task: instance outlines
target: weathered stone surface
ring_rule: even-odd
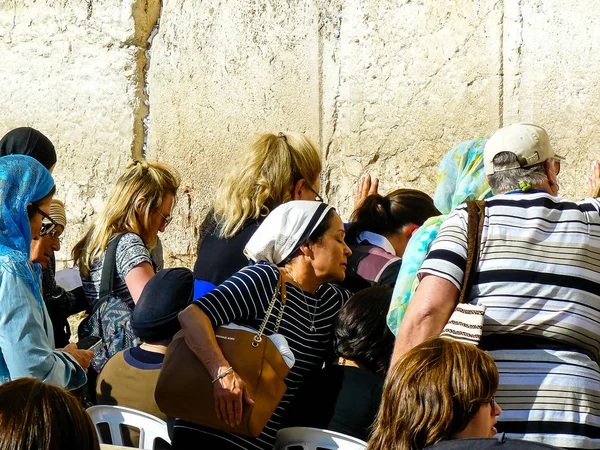
[[[238,155],[261,133],[291,130],[304,132],[317,143],[319,138],[319,111],[318,9],[311,1],[293,2],[242,0],[231,2],[213,0],[205,1],[168,2],[164,4],[159,31],[153,42],[149,76],[150,88],[150,124],[147,157],[171,163],[182,172],[184,183],[174,222],[162,237],[166,254],[171,254],[175,263],[191,266],[195,258],[197,228],[209,207],[218,181]]]
[[[135,154],[140,154],[143,135],[141,118],[145,115],[143,85],[144,50],[147,38],[160,10],[160,0],[133,1],[111,0],[80,0],[71,2],[20,0],[0,3],[0,109],[0,135],[18,126],[31,126],[45,133],[56,145],[59,161],[54,172],[58,190],[57,197],[65,201],[69,223],[61,251],[58,255],[59,261],[66,259],[74,242],[81,236],[94,213],[102,208],[111,184]]]
[[[435,188],[435,174],[442,155],[456,143],[489,133],[498,126],[499,110],[500,26],[502,11],[500,4],[495,2],[456,1],[451,3],[414,1],[384,2],[374,1],[345,2],[341,12],[338,52],[335,57],[326,59],[329,65],[339,65],[338,95],[333,105],[324,114],[334,122],[332,135],[326,137],[328,182],[328,196],[348,218],[355,183],[363,172],[368,171],[380,177],[384,193],[399,187],[416,187],[432,194]],[[323,74],[334,74],[333,68]]]
[[[557,0],[511,0],[505,2],[504,39],[503,57],[504,65],[504,123],[529,122],[538,123],[546,128],[557,153],[567,157],[567,164],[562,165],[560,178],[562,195],[569,198],[579,199],[588,195],[587,184],[591,160],[600,158],[600,123],[597,109],[600,93],[600,4],[588,1],[567,3]]]
[[[545,125],[557,150],[569,158],[561,176],[564,195],[576,198],[586,195],[585,181],[592,158],[600,158],[600,124],[595,114],[599,91],[600,6],[590,0],[564,3],[557,0],[456,0],[448,2],[417,0],[302,0],[293,2],[247,0],[163,1],[159,29],[153,41],[147,81],[150,110],[146,157],[175,165],[184,177],[175,219],[162,237],[168,265],[193,265],[198,228],[211,203],[218,180],[258,134],[268,131],[302,130],[320,146],[324,158],[323,191],[346,219],[349,215],[355,182],[365,170],[381,178],[383,193],[398,187],[416,187],[433,194],[436,168],[443,154],[456,143],[479,136],[488,136],[499,126],[523,120]],[[144,74],[146,42],[159,15],[160,0],[75,0],[70,2],[19,0],[0,3],[0,133],[24,124],[39,128],[56,142],[60,161],[55,172],[60,198],[66,200],[70,223],[65,247],[69,248],[104,201],[111,184],[133,156],[142,154],[142,117],[146,116]]]

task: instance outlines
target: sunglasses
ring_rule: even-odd
[[[315,195],[315,201],[319,202],[324,203],[324,199],[320,196],[320,194],[309,185],[307,184],[308,189],[314,193]]]
[[[169,225],[173,219],[174,218],[170,215],[165,217],[160,211],[157,211],[158,214],[164,219],[165,223],[165,227]]]
[[[55,230],[56,232],[50,236],[55,237],[57,231],[56,229],[59,224],[54,220],[46,213],[38,207],[36,207],[36,211],[44,218],[50,222],[49,224],[43,224],[40,230],[39,236],[44,236],[49,234]]]

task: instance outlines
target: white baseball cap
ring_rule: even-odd
[[[565,160],[562,156],[557,155],[550,144],[547,132],[541,127],[531,124],[514,124],[502,128],[496,131],[487,142],[484,148],[484,163],[486,175],[491,175],[497,172],[522,167],[527,167],[544,162],[550,158],[558,160]],[[513,165],[496,169],[492,161],[495,156],[502,152],[511,152],[517,156],[518,162]]]

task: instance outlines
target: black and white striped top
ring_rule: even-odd
[[[598,200],[572,202],[543,193],[498,195],[486,201],[486,216],[483,229],[479,263],[470,300],[487,306],[484,334],[518,333],[537,335],[571,344],[590,353],[598,354],[600,350],[600,221]],[[447,279],[461,289],[466,262],[467,242],[467,213],[465,207],[459,207],[444,223],[419,273],[430,273]]]
[[[303,292],[295,286],[287,283],[287,301],[279,331],[287,340],[294,354],[296,362],[286,379],[287,391],[272,417],[259,437],[255,439],[198,427],[199,431],[221,437],[223,441],[223,448],[264,449],[272,450],[276,435],[285,418],[285,414],[303,378],[313,371],[322,367],[330,347],[334,319],[342,306],[350,296],[350,292],[332,284],[323,284],[315,294]],[[258,329],[273,295],[279,276],[278,268],[263,262],[245,268],[238,272],[214,290],[194,302],[198,306],[206,313],[215,327],[233,322]],[[281,303],[277,302],[267,324],[265,334],[272,335]],[[311,331],[311,322],[316,307],[315,322],[316,331]]]
[[[600,369],[597,363],[600,346],[600,202],[596,199],[574,202],[541,193],[499,195],[486,200],[485,219],[480,250],[480,258],[469,302],[487,306],[482,335],[494,335],[493,339],[501,344],[497,335],[520,336],[549,339],[560,347],[498,350],[490,352],[500,371],[500,384],[496,398],[503,409],[498,429],[513,436],[570,448],[600,448]],[[467,210],[462,205],[443,224],[419,273],[419,278],[428,273],[450,280],[459,290],[462,286],[467,252]]]

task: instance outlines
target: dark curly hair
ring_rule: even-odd
[[[385,322],[391,299],[393,288],[384,286],[378,286],[365,289],[353,295],[340,311],[336,319],[333,343],[335,352],[339,356],[358,363],[362,365],[367,369],[384,377],[388,369],[394,345],[395,339]]]

